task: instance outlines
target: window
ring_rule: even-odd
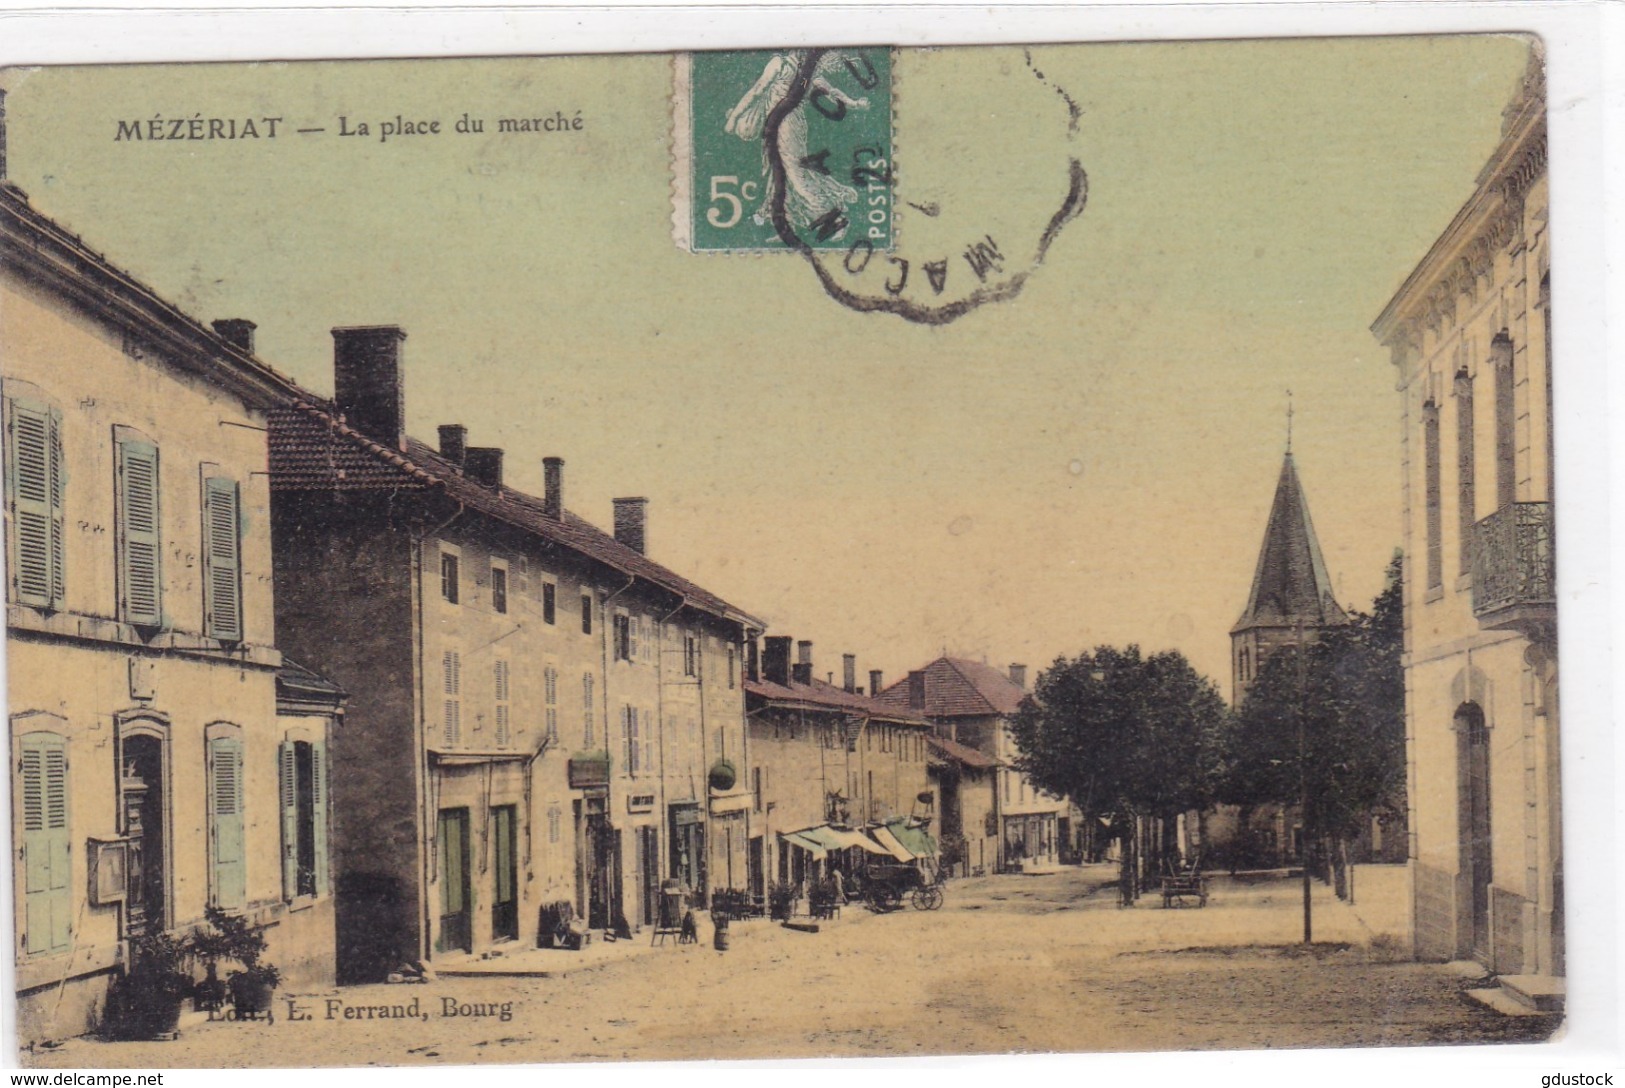
[[[495,742],[498,747],[507,747],[511,739],[510,676],[510,661],[498,658],[493,664],[493,682],[495,729]]]
[[[547,742],[554,744],[558,743],[558,700],[557,669],[548,665],[544,670],[545,706],[545,731]]]
[[[18,602],[44,608],[61,608],[64,595],[64,531],[63,498],[65,478],[61,440],[61,412],[45,404],[14,399],[9,406],[7,463],[13,468],[7,475],[7,499],[11,517]]]
[[[615,659],[619,661],[631,661],[635,648],[635,640],[633,636],[631,617],[623,613],[616,613],[613,618]]]
[[[542,610],[544,623],[551,625],[556,623],[556,584],[545,581],[542,585]]]
[[[1514,344],[1504,330],[1493,338],[1491,346],[1491,359],[1494,366],[1495,382],[1496,486],[1497,509],[1504,509],[1516,500],[1516,420],[1514,378]]]
[[[225,909],[240,909],[246,905],[246,860],[244,847],[243,792],[243,763],[242,742],[238,735],[212,737],[208,742],[210,839],[212,879],[210,892],[212,905]]]
[[[697,676],[699,655],[697,640],[694,636],[684,635],[684,676],[693,677]]]
[[[126,437],[118,440],[116,466],[118,581],[121,618],[134,625],[157,627],[162,623],[161,530],[158,451],[156,446],[142,439]]]
[[[282,742],[279,751],[279,782],[283,851],[283,893],[287,899],[327,894],[330,890],[328,850],[328,761],[324,741],[289,741]]]
[[[764,808],[763,788],[764,784],[764,768],[760,766],[752,767],[752,778],[753,808],[755,812],[762,812]]]
[[[1455,389],[1457,428],[1458,513],[1459,537],[1459,571],[1463,576],[1471,572],[1473,531],[1476,504],[1473,381],[1471,374],[1464,367],[1455,375]]]
[[[492,606],[494,612],[504,614],[508,612],[508,572],[505,568],[493,565],[491,572]]]
[[[1427,554],[1427,589],[1436,589],[1442,587],[1441,494],[1440,436],[1439,412],[1436,404],[1430,399],[1423,407],[1424,470],[1425,517]]]
[[[203,515],[204,547],[204,629],[208,636],[224,641],[236,642],[243,639],[241,576],[241,532],[239,487],[235,480],[222,477],[209,477],[204,480]]]
[[[584,673],[582,679],[583,701],[583,747],[588,750],[595,748],[594,707],[594,676],[590,673]]]
[[[460,596],[459,574],[460,562],[458,555],[442,551],[441,556],[441,591],[443,599],[449,604],[459,604]]]
[[[18,794],[22,811],[22,847],[25,872],[23,948],[28,956],[65,951],[71,946],[71,872],[66,741],[61,735],[45,732],[23,734],[18,745],[19,773]]]
[[[727,686],[730,691],[736,688],[736,677],[735,650],[731,647],[727,650],[726,657],[727,679]]]
[[[628,705],[623,707],[622,722],[622,765],[626,773],[635,775],[639,770],[639,756],[638,717],[636,708]]]
[[[460,743],[461,735],[460,702],[460,652],[447,650],[443,655],[443,690],[444,698],[443,735],[444,743],[448,746],[454,746]]]
[[[554,804],[549,809],[547,815],[548,839],[550,844],[559,844],[561,833],[562,813],[559,804]]]
[[[581,624],[582,634],[592,635],[593,627],[592,596],[584,592],[581,596]]]

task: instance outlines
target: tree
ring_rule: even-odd
[[[1195,671],[1181,653],[1170,651],[1144,656],[1136,645],[1121,649],[1105,645],[1071,660],[1061,656],[1038,677],[1032,697],[1025,701],[1011,722],[1011,734],[1017,750],[1013,765],[1046,792],[1071,798],[1087,820],[1110,819],[1114,834],[1128,842],[1139,817],[1159,817],[1170,834],[1177,814],[1211,804],[1220,781],[1220,763],[1226,708],[1215,684]],[[1133,882],[1125,849],[1125,882]]]
[[[1347,626],[1322,630],[1304,649],[1300,675],[1298,646],[1284,646],[1269,656],[1249,689],[1226,743],[1227,776],[1221,792],[1224,801],[1245,805],[1268,803],[1298,805],[1301,791],[1308,797],[1303,817],[1306,844],[1314,837],[1348,838],[1370,814],[1402,794],[1404,783],[1404,695],[1402,666],[1403,628],[1399,557],[1389,567],[1387,583],[1369,614],[1356,612]],[[1303,742],[1300,758],[1300,714]]]

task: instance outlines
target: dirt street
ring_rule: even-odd
[[[52,1051],[23,1056],[27,1064],[56,1067],[288,1066],[896,1055],[942,1053],[1364,1046],[1529,1040],[1553,1030],[1544,1020],[1507,1020],[1461,1000],[1467,982],[1439,966],[1401,962],[1402,941],[1379,932],[1317,884],[1315,948],[1293,947],[1302,926],[1297,882],[1245,884],[1218,877],[1209,907],[1164,910],[1152,895],[1131,910],[1118,909],[1110,866],[1035,876],[1000,876],[953,882],[942,910],[875,915],[856,904],[816,935],[790,931],[764,920],[734,924],[730,951],[713,951],[708,923],[701,944],[640,950],[561,977],[444,978],[427,985],[354,987],[326,994],[280,995],[275,1024],[196,1023],[177,1042],[117,1044],[75,1039]],[[405,1004],[417,999],[422,1019],[344,1019],[344,1009]],[[570,952],[530,952],[525,961],[570,966]],[[289,996],[309,1019],[289,1020]]]

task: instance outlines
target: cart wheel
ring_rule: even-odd
[[[915,893],[913,903],[916,909],[925,910],[937,910],[941,908],[944,898],[942,890],[937,885],[929,885],[918,889]]]
[[[929,900],[929,889],[926,887],[921,887],[914,890],[911,894],[911,903],[914,909],[921,911],[925,911],[930,909]]]
[[[885,884],[871,885],[869,892],[869,901],[871,908],[880,913],[890,912],[898,908],[901,904],[901,896],[895,889]]]

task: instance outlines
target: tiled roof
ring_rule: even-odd
[[[1285,456],[1267,525],[1247,605],[1233,629],[1232,634],[1259,627],[1291,627],[1301,622],[1308,629],[1348,623],[1348,616],[1336,600],[1290,451]]]
[[[341,702],[348,697],[348,693],[330,680],[284,656],[283,663],[276,672],[276,687],[278,696],[298,696],[313,697],[321,701]]]
[[[983,769],[997,768],[1004,765],[1000,760],[977,749],[946,738],[928,738],[928,746],[936,752],[968,767]]]
[[[426,444],[408,437],[404,450],[391,449],[348,426],[331,406],[310,400],[271,414],[270,457],[272,492],[400,490],[440,489],[453,500],[604,564],[625,575],[638,577],[684,597],[692,607],[760,628],[764,623],[633,549],[566,509],[559,519],[545,513],[542,499],[508,487],[490,488],[469,477]]]
[[[746,680],[745,687],[746,693],[776,706],[800,709],[832,711],[882,718],[889,722],[925,726],[929,724],[923,717],[907,709],[866,696],[847,692],[840,687],[815,678],[809,685],[793,681],[785,686],[765,680]]]
[[[925,694],[923,713],[930,718],[964,716],[1008,715],[1016,712],[1027,693],[999,670],[986,664],[944,656],[924,666]],[[878,698],[894,706],[909,707],[909,680],[905,677],[885,689]]]

